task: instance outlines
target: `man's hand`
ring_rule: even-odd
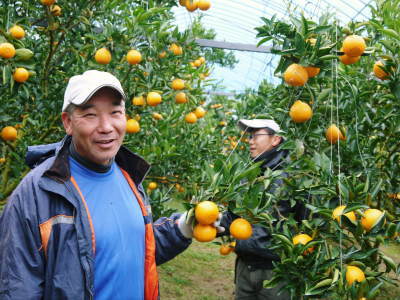
[[[192,238],[193,236],[193,226],[195,218],[194,217],[194,213],[189,210],[182,214],[178,220],[178,227],[180,230],[183,236],[187,238]],[[225,233],[225,229],[224,227],[220,225],[223,215],[220,213],[216,221],[212,224],[217,230],[218,235],[221,235],[224,231]]]
[[[230,233],[229,228],[231,224],[235,219],[239,218],[241,217],[235,214],[230,211],[226,211],[224,212],[223,212],[222,216],[220,219],[220,221],[219,226],[223,228],[224,228],[224,230],[218,233],[217,236],[221,236],[230,235]]]

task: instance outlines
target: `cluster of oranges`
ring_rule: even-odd
[[[61,7],[57,5],[53,4],[57,1],[55,0],[40,0],[40,1],[42,5],[50,7],[50,11],[53,16],[60,16],[61,14]]]
[[[205,116],[206,112],[201,106],[199,106],[192,112],[188,113],[185,117],[185,121],[190,124],[196,123],[198,119],[202,118]]]
[[[111,62],[112,58],[111,52],[106,48],[105,49],[104,47],[97,50],[94,57],[96,62],[103,65],[109,64]],[[142,56],[140,52],[136,49],[132,49],[127,52],[126,57],[126,61],[131,65],[135,65],[139,64],[142,60]]]
[[[361,36],[351,35],[345,38],[343,42],[342,47],[340,50],[344,54],[338,57],[342,63],[346,65],[353,64],[357,62],[363,54],[366,48],[365,40]],[[320,73],[320,68],[313,66],[307,66],[305,67],[295,63],[292,63],[285,71],[283,75],[284,80],[288,85],[297,87],[299,86],[303,86],[307,83],[308,79],[316,76]],[[296,123],[304,123],[311,119],[313,115],[312,109],[308,103],[298,100],[296,100],[291,107],[289,113],[292,120]],[[338,128],[336,124],[332,124],[326,129],[325,134],[326,139],[330,144],[334,144],[341,140],[346,140],[345,136],[342,131]],[[376,76],[381,79],[388,78],[389,74],[383,70],[384,64],[381,60],[375,63],[373,70]],[[309,39],[306,41],[315,47],[316,39]]]
[[[367,233],[375,226],[380,222],[384,214],[383,212],[378,209],[370,208],[365,210],[361,219],[361,225]],[[332,215],[332,219],[333,219],[340,223],[340,219],[343,215],[354,223],[358,221],[356,215],[353,210],[344,214],[342,213],[346,209],[346,205],[340,205],[333,210]],[[302,244],[300,245],[305,245],[313,240],[309,235],[302,233],[293,237],[292,242],[293,240],[293,245]],[[303,254],[310,253],[314,251],[313,247],[308,248]]]
[[[195,210],[195,214],[196,224],[193,229],[193,236],[197,241],[202,242],[210,242],[216,238],[217,231],[215,226],[212,225],[217,221],[219,215],[219,211],[218,207],[214,202],[210,201],[202,201],[196,205]],[[232,236],[236,239],[241,240],[245,240],[251,237],[252,233],[252,228],[250,223],[246,220],[242,218],[236,218],[231,224],[229,229]],[[231,244],[229,248],[233,249],[235,244]],[[226,254],[225,255],[230,253],[226,251],[222,251]]]
[[[381,211],[377,209],[373,209],[369,208],[370,209],[366,209],[363,213],[363,215],[361,218],[361,224],[365,231],[368,232],[379,223],[384,215],[385,214]],[[345,204],[337,207],[333,210],[332,217],[334,219],[338,222],[340,222],[340,218],[343,214],[343,212],[346,208]],[[353,211],[351,211],[343,215],[353,222],[357,222],[357,217]]]
[[[353,265],[348,265],[346,269],[346,280],[349,286],[353,285],[354,282],[363,282],[365,279],[365,275],[363,271],[358,267]],[[298,244],[305,245],[312,241],[314,239],[313,238],[306,234],[297,234],[299,235],[294,236],[292,240],[293,244],[296,245]],[[309,247],[303,252],[303,256],[313,252],[314,251],[314,247]],[[358,262],[353,262],[354,264]]]
[[[0,44],[0,56],[4,59],[10,59],[14,58],[18,51],[23,54],[26,49],[20,49],[16,50],[13,44],[8,42],[4,42]],[[13,77],[14,81],[19,83],[23,83],[29,79],[30,74],[28,70],[22,67],[18,67],[14,70]],[[21,26],[17,25],[13,25],[13,26],[9,28],[9,36],[14,39],[19,40],[25,38],[25,31]],[[28,59],[31,57],[29,54]]]
[[[176,43],[172,43],[169,48],[168,50],[176,56],[182,55],[183,54],[183,50],[181,46],[177,45]],[[160,58],[164,58],[166,56],[166,52],[164,50],[163,52],[159,54]]]
[[[179,4],[184,7],[190,12],[193,12],[198,9],[204,11],[208,10],[211,6],[211,4],[210,0],[179,0]]]
[[[148,92],[146,99],[143,95],[132,97],[132,104],[136,106],[141,106],[148,105],[154,107],[158,105],[162,102],[162,97],[160,93],[155,91]],[[180,78],[176,78],[172,80],[170,85],[173,90],[177,92],[175,95],[175,103],[179,104],[188,103],[188,98],[186,94],[183,90],[185,89],[186,85],[184,80]],[[111,51],[104,47],[97,50],[94,57],[97,63],[105,65],[110,63],[112,59]],[[198,107],[192,112],[188,113],[185,117],[185,121],[190,124],[196,123],[198,119],[203,118],[206,112],[202,107]],[[126,61],[131,65],[138,65],[142,60],[142,55],[137,49],[130,49],[126,55]],[[136,133],[140,131],[140,127],[139,120],[129,119],[127,122],[126,133]],[[183,51],[182,47],[173,42],[168,49],[173,55],[182,55]],[[206,62],[205,57],[201,57],[190,63],[195,67],[199,67]],[[153,113],[152,115],[155,120],[160,120],[164,117],[158,113]],[[158,55],[160,58],[164,58],[168,54],[164,51]],[[202,74],[204,79],[207,75]]]
[[[366,48],[366,44],[364,40],[361,36],[355,35],[349,35],[351,36],[347,36],[343,42],[342,46],[340,50],[340,51],[344,53],[343,55],[339,56],[340,61],[344,64],[347,65],[353,64],[359,61]]]
[[[204,64],[206,60],[205,59],[204,57],[199,57],[199,58],[189,63],[193,68],[197,68]]]

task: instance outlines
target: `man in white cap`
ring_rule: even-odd
[[[153,224],[149,200],[145,193],[142,183],[150,167],[146,161],[122,146],[126,126],[125,109],[125,95],[119,80],[109,73],[91,70],[71,78],[65,92],[61,118],[67,135],[60,143],[29,147],[26,161],[33,169],[21,182],[10,197],[0,220],[0,299],[154,299],[159,298],[156,266],[167,261],[186,249],[191,242],[191,227],[182,221],[185,215],[174,214],[169,218],[162,218]]]
[[[235,299],[240,300],[286,300],[290,299],[288,293],[283,292],[278,295],[280,287],[269,289],[263,288],[263,281],[272,278],[273,261],[279,261],[279,257],[271,250],[267,249],[271,246],[271,236],[269,232],[264,226],[253,225],[253,234],[248,240],[236,240],[235,252],[237,256],[235,268]],[[287,150],[280,150],[279,147],[284,140],[280,135],[280,127],[274,120],[268,119],[257,119],[247,120],[243,119],[238,122],[238,127],[250,134],[249,145],[250,155],[254,162],[263,161],[261,167],[263,171],[268,168],[274,170],[281,169],[288,154]],[[237,216],[229,212],[223,216],[222,225],[228,230],[230,224]],[[279,205],[280,213],[284,215],[292,211],[289,201],[280,201]],[[273,183],[274,189],[282,183],[281,179]],[[268,192],[273,193],[270,189]]]
[[[250,150],[250,155],[254,161],[265,160],[265,156],[270,155],[273,153],[281,153],[280,158],[284,152],[280,151],[276,151],[277,146],[284,140],[279,134],[281,132],[280,127],[274,120],[270,119],[255,119],[249,120],[243,119],[238,122],[239,128],[250,133],[250,138],[249,142]],[[273,149],[275,150],[271,152]]]

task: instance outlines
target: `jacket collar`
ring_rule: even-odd
[[[280,147],[282,144],[281,142],[280,144],[272,149],[265,152],[255,159],[254,158],[254,162],[264,161],[263,162],[261,166],[262,169],[266,169],[269,168],[273,170],[277,169],[281,169],[283,167],[282,165],[285,159],[287,158],[288,154],[288,150],[281,150]]]
[[[137,185],[141,184],[150,169],[150,164],[146,162],[143,158],[136,154],[135,154],[125,147],[121,146],[115,158],[116,164],[127,172]],[[68,181],[71,175],[68,158],[69,154],[69,146],[71,142],[72,138],[70,136],[66,136],[61,142],[58,146],[55,151],[55,159],[52,165],[44,172],[44,176],[49,177],[57,181],[63,182]]]

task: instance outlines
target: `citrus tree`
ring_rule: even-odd
[[[400,227],[399,221],[398,158],[399,122],[397,113],[399,96],[398,46],[399,40],[398,1],[378,1],[371,9],[372,19],[342,26],[329,14],[321,16],[317,23],[303,16],[291,15],[289,23],[275,19],[263,19],[265,25],[258,28],[260,44],[268,42],[273,46],[271,52],[281,57],[274,74],[284,80],[278,87],[263,81],[257,92],[247,91],[238,102],[216,97],[210,106],[214,109],[213,118],[228,126],[220,130],[225,137],[223,152],[226,158],[203,164],[204,173],[196,182],[203,183],[195,195],[197,199],[211,200],[256,224],[268,227],[273,236],[274,249],[281,256],[281,262],[275,265],[273,280],[264,283],[267,288],[281,283],[290,293],[293,299],[319,298],[348,299],[374,299],[384,286],[395,285],[400,268],[382,251],[380,246],[398,238]],[[290,151],[290,158],[284,171],[290,176],[284,178],[281,171],[259,173],[259,168],[244,157],[243,146],[247,136],[237,132],[236,121],[242,117],[274,118],[282,127],[286,141],[282,147]],[[299,223],[293,215],[281,216],[275,212],[280,200],[289,200],[293,208],[298,202],[306,204],[310,216]],[[280,179],[286,183],[272,193],[267,193],[272,183]],[[235,246],[222,241],[221,254],[229,254]]]
[[[194,21],[192,27],[181,32],[172,24],[173,18],[171,7],[177,5],[177,1],[132,1],[128,3],[117,1],[82,1],[58,2],[48,0],[14,2],[2,1],[0,7],[0,56],[2,105],[0,111],[1,140],[0,145],[0,207],[6,203],[7,198],[23,177],[29,170],[24,161],[26,146],[56,142],[65,134],[60,121],[63,93],[69,78],[88,69],[96,69],[110,72],[119,78],[127,95],[127,135],[124,144],[150,161],[153,167],[149,177],[153,184],[149,185],[156,217],[164,211],[164,201],[169,200],[171,192],[182,198],[186,197],[186,189],[191,189],[194,184],[193,176],[201,171],[193,162],[208,159],[213,155],[219,155],[219,149],[214,147],[221,138],[212,134],[217,126],[206,114],[204,87],[215,84],[208,78],[214,63],[231,66],[235,63],[234,55],[220,50],[201,49],[195,42],[195,38],[213,38],[215,33],[202,27],[200,21]]]
[[[290,159],[285,170],[289,175],[283,187],[264,197],[256,196],[245,207],[235,202],[234,209],[253,222],[268,227],[273,234],[275,250],[283,260],[275,266],[275,277],[264,285],[270,287],[283,283],[294,299],[329,297],[336,299],[373,299],[380,291],[383,284],[396,284],[392,276],[399,273],[399,267],[381,251],[380,245],[398,237],[399,226],[398,177],[398,158],[399,122],[397,113],[399,100],[398,87],[398,54],[395,50],[399,42],[398,1],[378,2],[372,9],[372,18],[361,23],[352,23],[345,27],[341,26],[329,15],[321,16],[318,22],[292,15],[289,22],[273,19],[263,19],[265,25],[258,28],[260,44],[267,42],[272,43],[272,52],[282,57],[274,73],[285,82],[275,87],[263,82],[256,93],[246,93],[236,108],[237,115],[248,117],[261,111],[278,122],[284,130],[286,141],[283,147],[290,150]],[[298,202],[304,202],[309,211],[310,217],[298,223],[293,216],[277,216],[274,209],[282,199],[290,201],[293,206]],[[266,187],[277,178],[281,178],[280,172],[268,172],[263,176]]]

